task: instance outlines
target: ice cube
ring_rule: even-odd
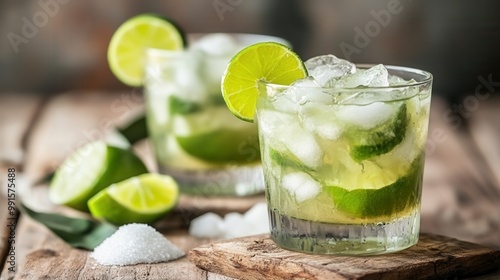
[[[354,64],[346,60],[342,59],[339,58],[334,55],[330,54],[326,55],[323,55],[314,57],[309,59],[304,63],[308,71],[314,70],[318,67],[328,65],[334,65],[341,64],[350,65],[350,70],[351,68],[352,73],[354,73],[356,68]]]
[[[299,80],[291,84],[291,86],[282,92],[271,98],[273,106],[277,111],[289,113],[295,113],[300,110],[300,105],[308,102],[309,101],[306,97],[310,94],[310,99],[317,91],[317,94],[321,94],[320,86],[316,83],[312,77],[307,77],[307,78]]]
[[[312,77],[308,77],[297,81],[291,84],[291,85],[287,91],[285,91],[284,95],[290,97],[292,101],[299,105],[305,104],[309,102],[313,102],[328,103],[332,101],[332,97],[323,92],[319,83]]]
[[[356,72],[356,66],[352,63],[346,60],[340,59],[333,55],[324,55],[322,56],[318,56],[310,59],[305,62],[305,65],[308,70],[309,75],[315,79],[320,86],[328,85],[329,81],[337,79],[339,77],[352,74]]]
[[[234,238],[239,237],[246,236],[249,234],[250,228],[249,224],[247,223],[246,222],[243,215],[239,213],[233,212],[232,212],[225,215],[223,223],[224,235],[225,238]]]
[[[244,214],[244,218],[245,222],[249,224],[251,229],[248,235],[253,235],[265,233],[269,233],[269,221],[267,205],[264,201],[256,204]]]
[[[235,41],[233,37],[227,34],[219,33],[215,33],[206,35],[201,38],[192,44],[193,49],[198,49],[209,55],[216,56],[231,56],[235,54],[238,49],[238,45],[236,41]]]
[[[238,50],[242,48],[231,35],[219,33],[206,35],[193,43],[192,50],[195,52],[200,52],[201,62],[201,77],[205,84],[207,93],[220,95],[220,88],[221,78],[223,75],[228,63],[232,57],[236,54]]]
[[[258,124],[263,137],[267,140],[269,146],[278,151],[283,153],[290,152],[305,165],[309,167],[314,168],[320,165],[322,161],[323,153],[317,142],[312,134],[302,127],[300,126],[300,122],[297,117],[288,114],[267,110],[261,110],[258,114]]]
[[[172,65],[173,72],[173,83],[178,87],[178,91],[182,93],[184,99],[190,101],[202,103],[206,100],[207,96],[206,90],[203,82],[202,78],[199,73],[200,63],[200,57],[193,53],[193,55],[189,56],[189,59],[183,59],[182,62]]]
[[[310,131],[319,135],[321,138],[329,140],[335,140],[339,138],[342,132],[342,130],[340,126],[332,120],[324,119],[320,119],[313,117],[308,117],[304,119],[304,127]]]
[[[282,179],[282,186],[293,195],[295,196],[297,202],[300,203],[304,201],[315,197],[319,193],[321,189],[321,185],[312,178],[309,174],[302,172],[296,172],[285,175]]]
[[[341,129],[337,124],[333,123],[322,123],[314,127],[314,131],[319,134],[319,136],[325,139],[331,140],[335,140],[339,138],[341,134],[342,130]]]
[[[155,126],[162,127],[167,127],[170,119],[170,109],[168,105],[169,104],[168,100],[170,96],[175,94],[179,91],[178,87],[174,84],[170,82],[157,82],[148,84],[147,91],[149,97],[145,101],[147,104],[148,110],[148,114],[154,116],[150,119],[155,122]]]
[[[417,147],[418,143],[419,136],[417,136],[415,132],[415,128],[411,124],[406,130],[405,135],[401,143],[396,146],[391,152],[391,157],[401,162],[405,162],[405,161],[409,163],[413,161],[417,156],[421,154],[421,147]],[[425,141],[420,141],[423,142]]]
[[[302,128],[293,130],[293,127],[288,134],[282,135],[283,141],[288,150],[294,155],[305,165],[312,168],[316,168],[322,163],[323,153],[317,142],[313,135],[309,132]]]
[[[286,125],[294,121],[295,121],[293,116],[288,114],[274,111],[270,110],[261,110],[257,113],[258,115],[258,125],[262,133],[265,137],[269,137],[276,136],[280,134],[286,130]]]
[[[290,113],[294,113],[298,111],[300,106],[296,103],[295,98],[293,95],[282,94],[282,95],[275,97],[272,101],[273,106],[277,111],[281,112]]]
[[[218,215],[209,211],[208,213],[202,215],[192,220],[189,229],[189,234],[193,236],[205,238],[215,238],[222,237],[224,233],[223,228],[223,222],[222,218]]]
[[[391,86],[400,85],[405,85],[410,83],[410,81],[406,81],[406,80],[398,76],[394,75],[389,75],[388,78],[389,83]]]
[[[342,121],[348,123],[358,126],[364,129],[368,129],[372,128],[389,120],[394,117],[400,107],[393,104],[389,104],[382,102],[375,102],[370,104],[361,106],[362,105],[344,105],[338,106],[336,113],[337,118]]]
[[[385,87],[389,86],[389,75],[387,69],[381,64],[380,64],[365,70],[358,70],[352,75],[345,76],[329,82],[328,86],[336,87],[341,88],[355,88],[360,86],[371,87]]]
[[[335,140],[339,138],[342,132],[342,130],[335,115],[339,107],[338,105],[310,104],[306,104],[300,112],[300,118],[303,124],[302,127],[311,132],[316,134],[324,139],[331,140]]]

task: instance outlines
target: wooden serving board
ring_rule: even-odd
[[[495,251],[479,245],[437,235],[421,234],[419,243],[412,248],[399,252],[385,255],[371,256],[331,256],[303,254],[282,249],[276,246],[267,234],[202,245],[189,251],[189,259],[199,267],[209,271],[241,279],[333,279],[390,279],[454,279],[483,274],[490,271],[500,268],[500,251]]]

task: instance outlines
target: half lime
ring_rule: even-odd
[[[161,16],[150,14],[142,14],[131,18],[126,21],[116,30],[111,39],[108,49],[107,55],[109,66],[114,75],[123,83],[130,86],[142,86],[145,55],[146,48],[153,48],[169,50],[178,50],[183,49],[186,43],[184,34],[173,22]]]
[[[174,180],[169,176],[150,173],[134,177],[112,185],[97,194],[89,200],[88,205],[92,216],[98,219],[106,221],[116,225],[121,225],[131,223],[151,223],[160,218],[173,209],[177,202],[179,194],[178,186]]]
[[[53,179],[50,184],[49,197],[53,203],[65,205],[83,211],[88,211],[87,202],[93,195],[112,184],[140,174],[146,173],[147,169],[141,160],[129,150],[124,149],[108,145],[104,142],[100,141],[96,141],[87,144],[76,150],[71,156],[66,159],[56,172]]]

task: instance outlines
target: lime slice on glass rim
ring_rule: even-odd
[[[116,225],[121,225],[131,223],[151,223],[160,218],[173,209],[177,202],[179,194],[177,183],[170,176],[150,173],[127,179],[112,185],[98,193],[87,202],[92,216],[98,219],[106,221]]]
[[[87,202],[93,195],[112,184],[134,176],[148,172],[142,161],[134,154],[131,151],[108,145],[102,141],[97,141],[86,144],[78,149],[63,162],[56,172],[53,179],[50,184],[49,195],[49,199],[54,203],[68,206],[83,211],[88,211]]]
[[[258,82],[263,81],[275,84],[288,85],[299,79],[307,77],[307,71],[300,57],[288,47],[282,44],[271,42],[262,42],[246,47],[234,56],[229,63],[222,78],[221,85],[221,89],[223,97],[229,109],[236,117],[249,122],[253,122],[257,99],[259,93]]]
[[[164,17],[152,14],[142,14],[131,18],[124,22],[115,32],[112,37],[108,48],[107,57],[110,68],[114,75],[123,83],[130,86],[142,86],[145,51],[148,48],[152,48],[170,50],[178,50],[183,49],[186,44],[184,33],[171,21]]]

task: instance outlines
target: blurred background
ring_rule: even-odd
[[[71,0],[5,0],[0,2],[0,93],[32,92],[38,94],[50,94],[74,89],[95,90],[125,89],[112,75],[107,65],[106,52],[111,35],[122,22],[138,13],[151,12],[163,14],[175,20],[187,32],[237,32],[271,34],[288,39],[303,59],[317,55],[330,53],[358,62],[393,64],[422,68],[433,73],[435,77],[434,92],[452,99],[459,99],[477,88],[479,75],[486,78],[491,75],[493,81],[500,80],[500,0],[441,0],[437,1],[425,0],[414,1],[408,0],[313,0],[186,0],[182,1],[90,0],[81,1]]]
[[[152,12],[170,17],[188,33],[229,32],[267,34],[286,38],[304,60],[314,56],[329,53],[359,63],[379,63],[408,66],[426,70],[434,74],[434,95],[448,98],[449,105],[436,97],[429,131],[422,211],[422,227],[424,231],[441,234],[500,248],[500,188],[500,149],[500,96],[489,99],[489,95],[473,94],[479,86],[483,91],[500,92],[500,0],[212,0],[0,0],[0,140],[0,178],[7,178],[7,168],[15,167],[20,171],[19,185],[30,185],[29,180],[42,178],[58,167],[62,160],[80,146],[90,141],[107,137],[116,127],[140,113],[143,104],[141,89],[132,89],[120,83],[112,74],[108,66],[106,54],[110,38],[119,25],[134,15]],[[151,151],[138,146],[137,153],[144,156],[150,169],[154,164]],[[35,188],[27,196],[35,200],[46,198],[44,188]],[[0,179],[0,201],[7,188],[3,186],[8,180]]]

